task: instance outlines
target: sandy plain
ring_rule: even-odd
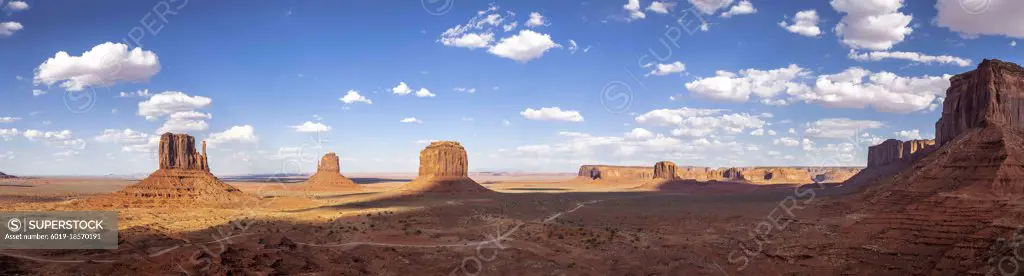
[[[356,175],[351,178],[361,185],[361,191],[307,191],[292,183],[256,181],[227,182],[260,199],[232,208],[215,209],[180,206],[153,209],[139,208],[119,209],[119,249],[113,250],[0,250],[0,274],[112,274],[201,275],[205,274],[268,275],[286,274],[323,275],[609,275],[651,274],[670,275],[766,275],[828,271],[827,267],[798,263],[806,258],[780,256],[768,247],[753,255],[740,244],[751,241],[751,231],[770,214],[779,215],[780,202],[802,190],[804,207],[781,219],[791,223],[779,236],[824,238],[845,221],[820,219],[817,210],[826,200],[827,186],[763,185],[726,185],[669,191],[638,190],[643,181],[588,181],[575,179],[573,175],[475,175],[475,180],[498,193],[474,196],[409,195],[393,192],[412,176],[398,174]],[[92,178],[5,179],[0,186],[3,211],[30,210],[67,210],[70,202],[119,190],[134,180]]]

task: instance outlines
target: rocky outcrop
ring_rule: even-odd
[[[654,167],[634,166],[582,165],[579,170],[578,177],[585,179],[668,179],[662,173],[669,167],[663,167],[671,163],[675,169],[675,179],[706,181],[724,181],[754,184],[791,184],[820,182],[827,183],[841,183],[854,175],[862,169],[855,167],[742,167],[720,168],[685,166],[676,166],[670,161],[657,162]]]
[[[856,260],[843,267],[847,271],[857,266],[856,274],[886,274],[899,275],[916,274],[971,275],[992,274],[997,269],[1004,271],[1004,263],[999,261],[1000,256],[1012,256],[1016,244],[997,241],[1017,236],[1024,211],[1014,207],[1024,196],[1024,129],[1021,97],[1024,93],[1024,71],[1019,66],[994,60],[986,60],[975,70],[953,77],[943,107],[942,116],[936,124],[937,146],[927,147],[912,154],[913,163],[899,168],[896,172],[866,183],[859,192],[826,209],[843,211],[847,217],[863,217],[841,231],[852,235],[837,235],[841,240],[835,243],[845,245],[836,249],[840,259]],[[931,148],[932,153],[915,157]],[[877,169],[894,168],[891,164]]]
[[[598,165],[582,165],[579,171],[578,177],[586,179],[601,179],[605,180],[622,179],[650,179],[654,177],[652,167],[648,166],[620,166]]]
[[[202,154],[196,151],[194,137],[186,134],[179,134],[165,133],[161,136],[159,150],[159,169],[175,169],[188,170],[209,171],[208,161],[206,155],[206,142],[202,141]]]
[[[399,190],[406,193],[439,193],[456,195],[461,194],[477,194],[491,191],[468,177],[468,163],[467,152],[460,143],[451,141],[434,141],[420,152],[419,176],[411,182],[402,186]]]
[[[316,189],[347,189],[345,190],[359,189],[359,187],[356,183],[342,175],[340,172],[340,168],[339,159],[336,153],[330,152],[323,156],[319,163],[318,162],[317,172],[306,181],[308,187]]]
[[[446,141],[436,141],[427,146],[420,154],[419,177],[445,177],[449,176],[460,177],[464,177],[468,176],[468,162],[467,153],[463,147],[458,142]]]
[[[911,140],[906,142],[894,139],[888,139],[880,144],[869,147],[868,156],[868,167],[876,167],[883,166],[895,163],[911,163],[919,159],[936,148],[936,144],[935,140]]]
[[[0,179],[13,178],[15,178],[15,176],[11,175],[3,174],[5,173],[0,172]]]
[[[937,144],[942,145],[953,140],[958,136],[972,129],[978,129],[990,126],[998,126],[1012,128],[1019,128],[1024,127],[1024,68],[1016,64],[995,60],[986,59],[974,70],[954,76],[950,80],[950,87],[947,91],[943,106],[942,116],[936,123]]]
[[[678,179],[677,171],[677,167],[675,163],[668,161],[663,161],[655,163],[653,175],[654,179],[667,179],[669,180],[674,179]]]
[[[256,199],[225,183],[212,174],[208,165],[204,141],[201,154],[196,151],[194,137],[186,134],[176,134],[166,133],[161,136],[159,148],[159,168],[148,177],[113,194],[94,197],[84,203],[98,208],[117,207],[176,208],[201,206],[237,208],[248,202]]]

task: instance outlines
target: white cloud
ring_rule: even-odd
[[[629,20],[643,19],[647,15],[640,10],[641,6],[640,5],[639,0],[627,0],[627,4],[623,4],[623,9],[627,11],[629,15]]]
[[[650,139],[655,137],[655,134],[643,128],[634,128],[633,130],[625,134],[625,137],[629,139],[636,140],[643,140]]]
[[[15,159],[16,156],[15,156],[14,152],[10,151],[6,151],[5,153],[0,153],[0,159],[6,159],[11,160]]]
[[[332,129],[331,127],[318,122],[313,122],[307,121],[302,124],[294,126],[289,126],[289,128],[293,128],[296,132],[305,133],[316,133],[329,131]]]
[[[685,107],[678,109],[659,109],[650,111],[635,118],[636,122],[640,124],[660,126],[667,126],[676,127],[670,133],[675,136],[702,137],[721,133],[731,135],[743,133],[748,129],[756,129],[761,128],[767,123],[758,117],[745,113],[727,113],[723,114],[725,110],[717,109],[698,109]]]
[[[773,130],[769,130],[767,131],[768,135],[772,136],[776,136],[777,134],[778,133]]]
[[[207,137],[207,142],[212,146],[222,145],[232,143],[254,143],[258,141],[258,137],[254,133],[254,128],[249,125],[243,125],[241,126],[234,126],[222,132],[212,133]]]
[[[749,135],[756,136],[763,136],[765,134],[765,130],[763,129],[757,129],[749,133]]]
[[[796,13],[792,20],[791,24],[784,21],[780,22],[778,25],[790,32],[804,36],[811,37],[816,37],[822,34],[821,29],[817,26],[820,20],[819,16],[815,10],[804,10]]]
[[[1024,1],[1008,0],[976,0],[972,1],[958,0],[938,0],[935,6],[938,12],[934,22],[937,26],[944,27],[967,36],[990,35],[998,35],[1019,38],[1024,38],[1024,17],[1020,16],[1024,13]]]
[[[434,97],[437,95],[435,94],[430,92],[428,89],[424,88],[420,88],[415,94],[416,97]]]
[[[358,91],[354,90],[349,90],[346,95],[339,99],[341,101],[346,104],[350,104],[362,102],[368,104],[372,104],[372,101],[361,95],[360,95]]]
[[[788,131],[789,134],[795,134],[797,133],[795,129],[796,128],[789,128]]]
[[[160,117],[169,115],[174,113],[191,111],[198,109],[209,107],[213,101],[209,98],[201,96],[190,96],[182,92],[174,91],[167,91],[152,96],[150,99],[138,103],[138,110],[137,114],[144,117],[148,120],[154,120]]]
[[[677,61],[672,63],[666,64],[651,64],[645,67],[655,66],[654,70],[647,74],[647,76],[653,75],[658,76],[663,76],[671,74],[684,72],[686,69],[685,65],[681,62]]]
[[[170,118],[156,131],[159,133],[164,133],[168,132],[175,133],[189,133],[195,131],[206,131],[209,127],[208,123],[204,120],[183,119],[179,118]]]
[[[529,20],[524,24],[528,27],[534,27],[543,26],[548,24],[543,16],[538,12],[531,12],[529,15]]]
[[[799,146],[801,142],[793,138],[787,137],[781,137],[783,138],[775,139],[773,143],[776,145],[791,146],[789,147]]]
[[[895,135],[902,140],[916,140],[923,139],[923,138],[918,129],[913,129],[909,130],[904,130],[896,132],[894,132]]]
[[[18,22],[0,22],[0,37],[7,37],[11,36],[16,32],[21,30],[25,27],[24,26]]]
[[[700,78],[684,85],[690,92],[697,96],[716,100],[736,102],[744,102],[748,101],[752,93],[762,98],[771,98],[780,92],[786,91],[791,93],[797,90],[802,90],[806,88],[803,84],[795,83],[798,79],[810,75],[810,72],[792,63],[789,67],[765,71],[754,69],[742,69],[738,74],[725,71],[718,71],[715,77],[705,78]]]
[[[688,0],[688,2],[694,6],[697,10],[705,14],[714,14],[718,10],[729,6],[734,0]]]
[[[887,50],[904,40],[906,36],[911,34],[913,29],[909,26],[913,16],[901,13],[897,10],[903,7],[903,0],[874,0],[870,1],[856,0],[832,0],[831,5],[837,12],[845,14],[835,29],[836,34],[841,37],[842,42],[849,47],[856,49]]]
[[[96,46],[79,56],[70,56],[67,52],[61,51],[40,65],[36,70],[34,83],[49,85],[60,82],[60,86],[69,91],[82,91],[85,87],[98,85],[111,86],[118,82],[144,82],[159,72],[161,67],[159,60],[156,54],[150,51],[145,51],[138,47],[130,50],[126,44],[107,42]]]
[[[391,90],[393,94],[402,95],[406,95],[412,92],[412,91],[409,86],[405,83],[404,82],[400,82],[397,86],[391,89]]]
[[[399,121],[402,123],[422,123],[423,121],[414,117],[409,117],[405,118],[403,118],[403,119]]]
[[[826,118],[807,124],[804,132],[805,136],[813,138],[853,139],[867,130],[880,128],[885,126],[883,122],[868,120],[855,120],[847,118]]]
[[[149,90],[147,89],[141,89],[134,92],[120,92],[119,96],[117,96],[123,98],[134,97],[149,97],[150,95]]]
[[[442,44],[449,46],[468,48],[472,49],[489,47],[494,40],[494,33],[465,33],[458,37],[446,38],[441,39]]]
[[[1017,42],[1015,41],[1011,41],[1010,44],[1011,47],[1015,47],[1017,44]]]
[[[0,123],[12,123],[22,119],[19,117],[0,117]]]
[[[885,59],[899,59],[912,61],[920,63],[930,64],[934,63],[945,64],[951,64],[963,67],[971,66],[972,60],[953,56],[945,55],[937,56],[933,56],[915,52],[904,52],[898,51],[894,52],[884,51],[878,51],[859,53],[855,50],[851,49],[848,56],[851,59],[859,61],[879,61]]]
[[[22,1],[11,1],[7,3],[6,7],[8,10],[15,11],[21,11],[28,10],[30,7],[26,2]]]
[[[729,18],[735,15],[740,15],[753,14],[759,11],[755,8],[754,8],[751,2],[747,0],[743,0],[733,6],[727,11],[722,13],[720,16],[724,18]]]
[[[100,142],[106,142],[124,144],[143,144],[148,142],[151,136],[149,134],[129,129],[125,129],[121,130],[117,129],[105,129],[102,133],[94,138],[95,141]]]
[[[652,1],[646,9],[648,11],[660,14],[668,14],[676,5],[676,3],[656,1]]]
[[[503,126],[507,126],[511,125],[511,122],[507,120],[503,120],[502,122]]]
[[[22,135],[21,134],[21,133],[18,129],[14,128],[10,128],[12,129],[0,129],[0,140],[7,141],[11,141],[14,137]]]
[[[558,107],[543,107],[545,108],[536,109],[528,108],[520,113],[525,118],[531,120],[549,120],[573,122],[583,122],[584,120],[583,116],[578,111],[572,110],[562,110]]]
[[[813,89],[790,91],[795,98],[810,103],[817,103],[828,107],[851,108],[865,108],[870,106],[879,111],[897,113],[907,113],[926,109],[939,95],[943,95],[950,85],[949,81],[950,75],[939,76],[904,77],[888,72],[873,73],[862,68],[854,67],[837,74],[818,76]]]
[[[521,30],[518,34],[509,37],[503,38],[500,42],[488,49],[489,53],[502,57],[525,63],[531,60],[539,58],[546,52],[552,48],[561,47],[552,41],[550,35],[538,33],[531,30]]]
[[[457,87],[458,88],[454,88],[454,91],[469,93],[475,93],[476,91],[476,89],[475,88],[471,88]]]

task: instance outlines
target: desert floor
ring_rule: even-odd
[[[656,192],[636,189],[638,182],[599,182],[575,180],[570,175],[472,176],[475,180],[498,193],[472,196],[408,195],[391,192],[410,179],[411,175],[350,175],[363,188],[358,191],[303,191],[293,183],[227,182],[254,196],[254,201],[229,209],[196,208],[191,206],[169,206],[165,209],[119,209],[119,250],[0,250],[0,274],[148,274],[218,274],[425,275],[737,275],[831,274],[841,270],[827,263],[828,258],[809,258],[810,251],[828,252],[828,242],[837,229],[857,218],[823,216],[819,211],[828,206],[827,187],[782,185],[726,187]],[[51,178],[0,181],[0,211],[31,210],[68,210],[69,203],[96,194],[115,192],[134,180]],[[755,241],[753,232],[770,217],[786,225]]]

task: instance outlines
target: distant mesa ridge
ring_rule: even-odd
[[[841,183],[861,170],[861,168],[853,167],[742,167],[720,168],[681,166],[669,161],[661,161],[652,166],[622,166],[600,165],[582,165],[579,170],[577,178],[589,180],[644,179],[675,179],[705,181],[722,181],[741,182],[755,184],[783,184],[820,182],[831,183]]]

